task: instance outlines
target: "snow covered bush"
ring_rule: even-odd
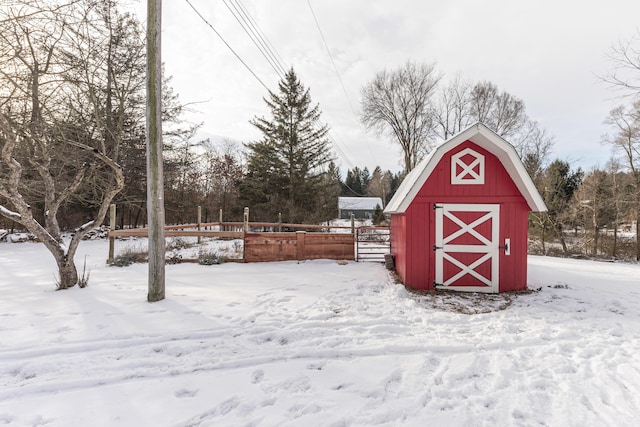
[[[128,266],[134,263],[140,263],[147,262],[148,257],[148,253],[146,250],[133,248],[128,248],[116,256],[110,266],[114,266],[123,267]]]
[[[198,255],[198,264],[203,265],[213,265],[220,264],[222,263],[222,259],[217,253],[209,251],[201,251]]]

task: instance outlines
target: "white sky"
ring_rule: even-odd
[[[525,102],[529,115],[557,139],[553,155],[588,169],[596,165],[604,166],[612,151],[599,142],[607,129],[603,122],[611,108],[620,102],[613,99],[616,94],[597,79],[612,67],[605,54],[613,43],[632,37],[639,25],[640,0],[580,1],[541,0],[536,2],[493,0],[479,2],[470,0],[434,1],[400,0],[310,0],[354,108],[359,109],[361,87],[383,68],[397,68],[407,61],[434,62],[446,78],[453,78],[457,72],[471,81],[489,80]],[[183,102],[208,101],[197,106],[199,113],[190,115],[189,120],[204,121],[203,133],[246,142],[258,139],[260,134],[248,123],[255,115],[267,114],[263,99],[267,92],[204,22],[195,14],[185,0],[164,0],[163,5],[163,61]],[[310,88],[313,101],[320,104],[323,119],[331,125],[333,138],[348,159],[340,158],[342,168],[380,165],[395,172],[401,169],[400,149],[386,137],[380,138],[366,132],[353,113],[334,70],[306,0],[241,0],[244,6],[273,45],[287,67],[293,66],[304,85]],[[202,13],[267,86],[274,90],[279,78],[248,37],[222,1],[191,0],[192,4]],[[147,6],[143,0],[136,8],[144,14]]]

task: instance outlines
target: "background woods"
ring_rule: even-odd
[[[378,196],[385,207],[406,174],[438,143],[480,120],[514,145],[550,210],[530,217],[531,250],[539,253],[640,259],[640,243],[636,236],[640,212],[640,33],[609,50],[612,72],[602,78],[619,96],[620,105],[603,118],[610,130],[601,141],[611,147],[611,158],[583,171],[565,159],[553,159],[554,137],[528,115],[524,101],[488,81],[472,82],[460,75],[444,76],[431,64],[408,62],[398,67],[378,71],[361,90],[359,118],[363,126],[388,138],[399,150],[399,172],[364,164],[344,166],[337,162],[319,104],[313,102],[310,90],[292,68],[284,74],[275,91],[265,93],[266,114],[249,120],[260,133],[258,140],[239,142],[226,138],[196,138],[200,124],[184,121],[185,106],[171,89],[171,79],[165,75],[163,99],[166,222],[171,223],[195,222],[198,205],[204,222],[218,221],[221,210],[225,221],[241,219],[244,206],[251,206],[252,220],[277,221],[280,213],[287,222],[323,222],[337,217],[337,197]],[[89,229],[103,224],[109,203],[117,204],[119,228],[144,226],[146,221],[144,39],[138,18],[121,10],[119,2],[107,0],[48,1],[22,0],[0,10],[0,228],[26,230],[43,240],[58,262],[62,287],[78,282],[72,259],[79,241]],[[61,246],[63,230],[73,232],[72,241]]]

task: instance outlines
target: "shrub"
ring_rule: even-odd
[[[208,251],[201,251],[198,255],[198,264],[203,265],[213,265],[220,264],[222,263],[222,259],[217,253]]]
[[[168,242],[166,246],[166,250],[169,251],[173,251],[190,248],[190,247],[194,246],[194,243],[191,243],[185,239],[179,237],[175,237]]]
[[[110,266],[114,266],[123,267],[128,266],[134,263],[140,263],[147,262],[148,258],[148,252],[145,250],[132,248],[128,248],[116,256]]]
[[[171,264],[178,264],[182,262],[182,258],[183,258],[179,251],[174,249],[169,255],[166,259],[166,263]]]

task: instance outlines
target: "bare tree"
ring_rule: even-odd
[[[586,174],[580,186],[576,192],[576,200],[575,207],[578,211],[576,216],[582,216],[581,222],[585,230],[585,253],[587,250],[587,245],[591,244],[591,254],[596,257],[602,253],[602,247],[601,230],[614,219],[614,214],[611,201],[612,197],[609,177],[606,171],[594,168]]]
[[[528,169],[532,177],[541,171],[547,161],[554,143],[553,138],[536,122],[531,120],[526,114],[524,102],[516,97],[504,91],[500,91],[496,85],[490,82],[481,82],[474,85],[457,75],[447,86],[442,87],[435,108],[434,115],[437,125],[437,132],[439,137],[445,140],[458,133],[476,122],[484,123],[498,134],[511,142],[516,148],[521,158],[529,163]]]
[[[463,81],[459,73],[450,83],[442,88],[436,103],[434,114],[437,126],[436,130],[439,136],[442,140],[446,140],[470,126],[474,122],[471,112],[471,104],[472,100],[471,96],[473,87],[471,83],[467,81]]]
[[[56,260],[59,274],[59,289],[69,288],[79,282],[74,257],[81,239],[92,228],[102,224],[112,199],[124,186],[123,172],[116,160],[117,151],[113,136],[115,127],[108,127],[100,96],[109,91],[102,85],[94,77],[108,72],[111,37],[82,38],[78,29],[102,20],[104,9],[94,2],[77,0],[61,4],[34,0],[19,2],[0,11],[0,61],[3,65],[0,75],[0,214],[21,224],[43,242]],[[76,228],[69,239],[63,238],[59,220],[60,208],[87,190],[93,195],[92,216]]]
[[[391,185],[392,177],[390,171],[383,172],[379,166],[376,166],[372,174],[371,179],[367,188],[366,192],[368,196],[372,196],[381,198],[382,202],[381,208],[385,208],[387,199],[391,191]]]
[[[613,66],[612,71],[608,74],[601,78],[624,96],[630,96],[636,99],[640,94],[640,28],[633,37],[627,40],[622,40],[612,46],[607,54]]]
[[[240,214],[239,189],[239,184],[241,183],[244,170],[242,162],[242,154],[238,146],[232,141],[228,140],[224,140],[219,150],[209,143],[205,144],[206,150],[202,158],[202,164],[203,168],[200,180],[202,187],[203,196],[206,200],[208,204],[212,204],[216,209],[221,209],[228,215]]]
[[[636,223],[640,225],[640,46],[640,30],[637,30],[636,34],[628,40],[619,42],[611,48],[608,54],[613,66],[611,72],[603,77],[604,81],[620,92],[623,98],[630,98],[634,101],[629,105],[622,105],[613,109],[605,121],[612,129],[613,134],[604,136],[603,141],[611,146],[620,155],[624,166],[631,177],[634,189],[634,202]],[[636,259],[640,261],[640,232],[636,231]]]
[[[369,129],[373,130],[379,134],[390,132],[400,145],[403,152],[405,173],[411,171],[422,157],[430,151],[432,139],[435,134],[436,120],[434,116],[433,102],[432,98],[441,76],[435,70],[435,64],[419,64],[408,62],[397,70],[384,70],[376,74],[373,80],[364,86],[361,91],[361,121]]]
[[[525,105],[523,101],[510,94],[505,91],[500,91],[496,85],[490,82],[479,82],[474,86],[471,92],[470,113],[474,121],[482,122],[503,138],[508,139],[515,136],[526,124],[529,121],[525,111]]]
[[[537,184],[544,170],[548,163],[555,141],[553,137],[544,129],[537,122],[528,120],[522,127],[517,135],[511,140],[524,164],[526,169],[533,181]]]
[[[630,107],[624,106],[617,107],[612,110],[605,122],[613,129],[613,135],[608,135],[604,137],[604,142],[612,146],[621,156],[625,166],[632,178],[634,188],[635,200],[635,212],[636,224],[640,224],[640,100],[633,103]],[[640,240],[639,236],[640,232],[636,231],[636,259],[640,261]]]
[[[612,211],[612,217],[613,221],[612,225],[613,233],[613,239],[611,251],[611,256],[615,259],[618,255],[618,230],[621,223],[625,206],[626,198],[625,185],[628,177],[625,173],[621,171],[621,165],[618,159],[612,158],[607,164],[607,172],[609,176],[609,183],[611,196],[611,200],[609,204]]]

